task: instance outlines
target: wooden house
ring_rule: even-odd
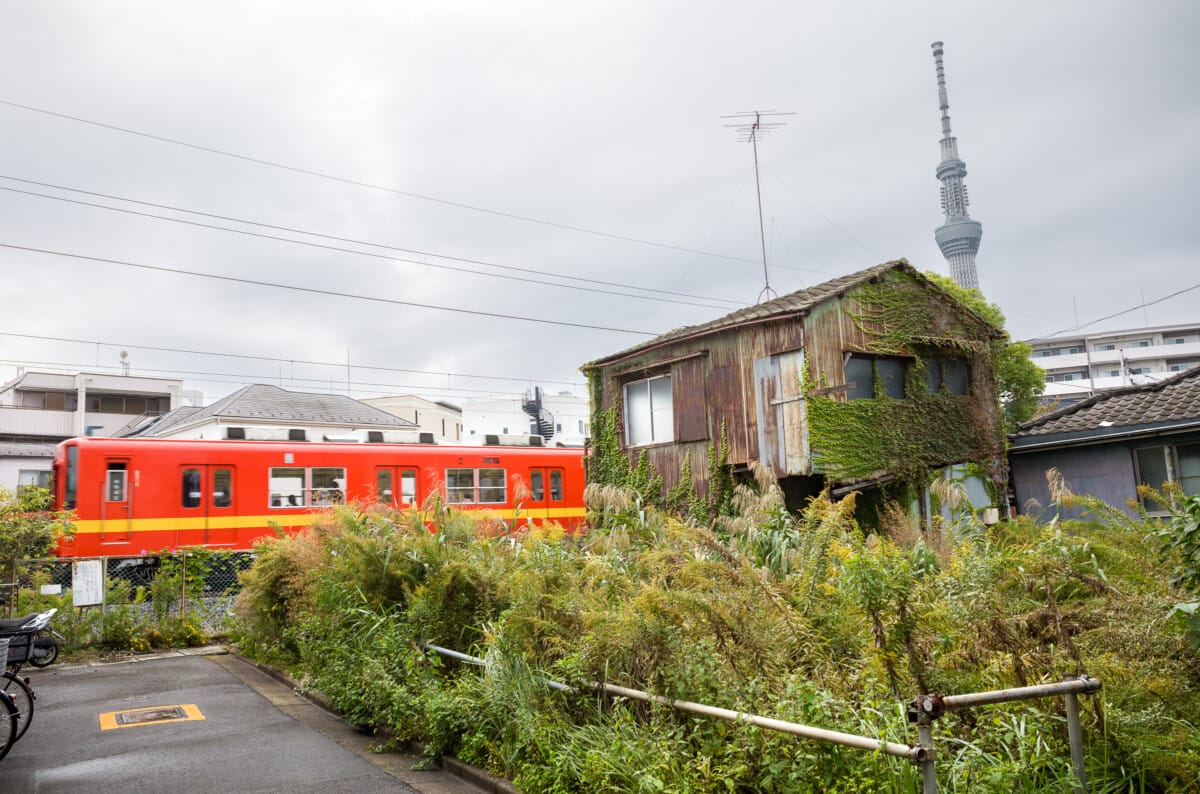
[[[947,464],[976,463],[986,478],[1000,483],[1003,468],[1002,431],[994,374],[994,355],[1003,333],[904,261],[899,259],[740,310],[704,324],[681,328],[583,366],[592,386],[594,446],[599,447],[606,423],[634,464],[644,455],[669,488],[677,483],[688,459],[696,493],[706,494],[709,448],[720,449],[723,433],[735,473],[755,461],[775,472],[792,506],[829,484],[837,492],[898,479],[912,482]]]

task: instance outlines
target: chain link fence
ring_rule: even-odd
[[[6,581],[0,584],[4,616],[11,618],[51,608],[58,608],[51,627],[64,636],[68,646],[78,647],[100,644],[124,650],[144,650],[149,647],[195,644],[228,629],[234,601],[241,588],[238,575],[253,563],[253,552],[212,552],[201,550],[169,554],[65,560],[61,559],[23,560],[1,575]]]

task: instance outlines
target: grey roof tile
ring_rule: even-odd
[[[1012,437],[1017,440],[1040,436],[1089,431],[1104,428],[1115,434],[1121,429],[1170,422],[1200,419],[1200,368],[1196,368],[1159,382],[1098,393],[1091,397],[1020,425]]]

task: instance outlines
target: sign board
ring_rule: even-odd
[[[62,587],[60,584],[43,584],[40,588],[40,594],[45,595],[61,595]]]
[[[73,605],[77,607],[103,605],[104,601],[103,573],[102,560],[85,560],[73,563]]]

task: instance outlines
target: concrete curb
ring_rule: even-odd
[[[491,794],[519,794],[518,790],[507,780],[492,775],[486,771],[470,765],[452,756],[440,756],[436,761],[443,770],[468,783]],[[327,712],[341,719],[342,717],[323,694],[318,691],[302,688],[299,682],[293,679],[285,672],[275,667],[248,658],[238,653],[236,649],[221,647],[218,653],[228,654],[257,669],[282,684]],[[417,742],[409,742],[409,748],[414,754],[424,755],[424,744]]]

